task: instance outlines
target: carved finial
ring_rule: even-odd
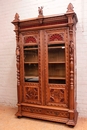
[[[39,13],[38,17],[44,16],[43,15],[43,7],[41,6],[42,7],[38,7],[38,13]]]
[[[20,14],[16,13],[14,19],[14,21],[19,21],[19,15]]]
[[[67,12],[74,12],[73,8],[74,8],[72,4],[73,3],[69,3],[68,7],[67,8]]]

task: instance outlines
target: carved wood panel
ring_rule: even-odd
[[[34,86],[30,85],[32,86],[25,86],[24,91],[24,102],[29,103],[30,103],[33,104],[31,103],[36,104],[40,104],[39,97],[39,87]]]

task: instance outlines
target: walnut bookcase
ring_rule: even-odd
[[[15,115],[19,117],[24,116],[35,118],[52,121],[65,123],[68,125],[75,126],[77,119],[78,113],[76,109],[76,54],[76,47],[75,38],[76,34],[75,34],[77,19],[76,13],[74,11],[71,2],[68,6],[67,11],[66,13],[61,15],[47,16],[43,16],[43,8],[38,7],[38,10],[39,14],[37,18],[22,20],[19,19],[19,16],[16,12],[15,19],[11,22],[15,25],[16,41],[17,45],[16,46],[17,71],[17,80],[18,100],[18,111]]]

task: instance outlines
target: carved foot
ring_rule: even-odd
[[[66,124],[72,127],[74,127],[76,125],[78,116],[78,112],[76,110],[75,114],[75,118],[72,120],[69,119],[67,123]]]
[[[66,124],[70,126],[70,127],[74,127],[76,123],[74,120],[69,120]]]
[[[22,114],[18,112],[15,114],[18,118],[21,118],[22,116]]]

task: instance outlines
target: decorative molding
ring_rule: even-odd
[[[51,88],[63,88],[63,89],[67,86],[62,84],[60,85],[59,83],[58,85],[56,84],[48,84],[48,87]]]
[[[39,87],[39,83],[36,83],[24,82],[24,85],[25,87],[30,86],[35,87]]]
[[[69,117],[69,113],[66,111],[52,110],[54,109],[49,110],[51,109],[40,108],[32,107],[25,106],[22,106],[22,111],[26,111],[30,113],[34,113],[47,115],[51,116],[62,117],[68,118]]]
[[[32,36],[36,39],[38,36],[40,31],[36,30],[38,31],[26,31],[28,32],[24,31],[26,32],[21,32],[22,35],[26,37],[31,36]]]

